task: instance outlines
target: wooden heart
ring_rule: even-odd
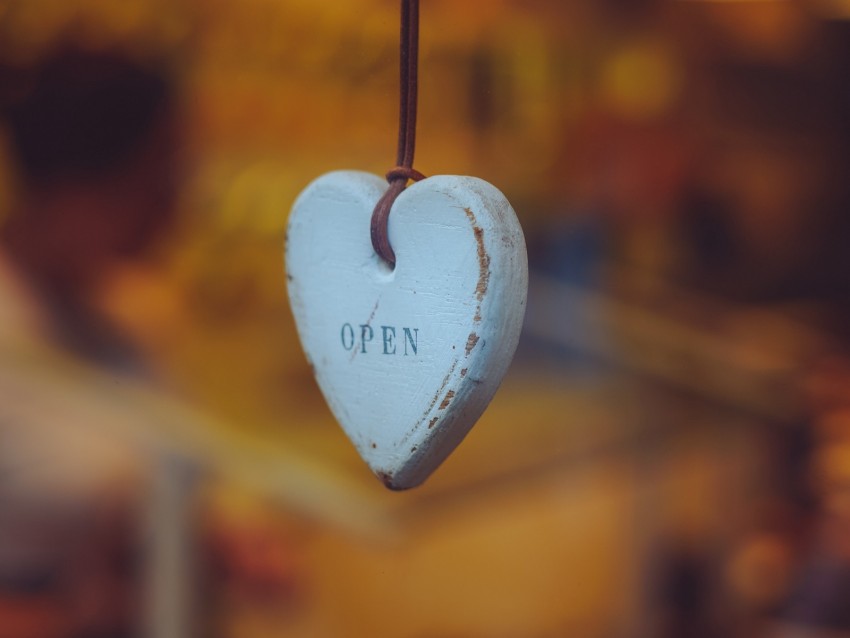
[[[388,236],[397,258],[394,270],[374,252],[370,237],[370,219],[376,203],[387,187],[385,180],[365,172],[341,171],[323,175],[308,186],[295,202],[287,229],[286,262],[289,298],[302,345],[330,409],[373,472],[392,490],[418,486],[454,449],[484,411],[505,374],[517,345],[525,310],[527,289],[527,258],[523,234],[511,205],[495,187],[475,177],[435,176],[413,184],[398,196],[389,219]]]

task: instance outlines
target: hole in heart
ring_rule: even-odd
[[[385,283],[393,280],[395,271],[395,266],[386,261],[377,254],[373,252],[371,256],[369,268],[373,276],[377,281]]]

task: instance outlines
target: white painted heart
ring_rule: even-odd
[[[368,173],[348,171],[325,174],[307,187],[294,204],[287,231],[286,264],[290,302],[303,348],[332,412],[373,472],[392,490],[418,486],[448,456],[482,414],[504,376],[517,345],[525,310],[528,274],[523,232],[509,203],[495,187],[477,178],[439,175],[413,184],[398,196],[389,219],[388,237],[398,259],[393,270],[372,250],[369,223],[375,204],[387,187],[385,181]]]

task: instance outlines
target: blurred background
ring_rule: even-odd
[[[398,3],[387,0],[123,0],[0,0],[0,226],[4,230],[0,318],[8,329],[11,304],[27,308],[19,331],[6,330],[0,375],[0,638],[157,636],[640,637],[850,636],[850,150],[850,4],[839,0],[681,2],[654,0],[430,0],[422,4],[417,169],[430,174],[475,175],[496,184],[510,199],[526,232],[531,266],[528,314],[516,359],[492,405],[461,446],[421,489],[391,494],[370,474],[327,410],[301,351],[286,300],[282,250],[288,211],[299,191],[322,172],[351,168],[382,174],[393,165],[397,132]]]

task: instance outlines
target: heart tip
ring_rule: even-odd
[[[379,480],[383,483],[385,487],[392,491],[396,491],[398,492],[407,490],[417,486],[420,482],[411,483],[402,479],[400,480],[398,476],[384,471],[377,471],[375,474]]]

